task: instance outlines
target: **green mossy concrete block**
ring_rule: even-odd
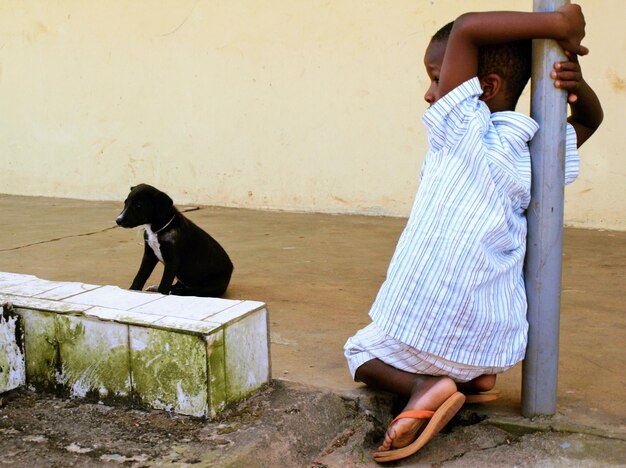
[[[131,390],[128,339],[128,326],[112,322],[90,320],[83,317],[57,315],[57,328],[61,366],[60,381],[72,397],[90,397],[106,401],[130,397]]]
[[[209,405],[210,416],[213,417],[224,409],[227,403],[227,397],[225,371],[225,357],[224,334],[222,330],[210,335],[206,336],[207,345],[208,367]]]
[[[228,401],[233,402],[243,398],[270,381],[270,363],[269,354],[267,310],[263,308],[246,316],[238,321],[225,326],[226,387]]]
[[[0,393],[15,389],[25,384],[25,370],[23,326],[21,317],[15,313],[11,306],[4,306],[0,312]]]
[[[131,370],[134,394],[141,404],[152,408],[201,417],[208,416],[207,344],[202,336],[184,334],[170,331],[130,326]]]
[[[271,377],[269,350],[268,313],[264,303],[210,298],[176,297],[123,290],[119,287],[50,282],[28,275],[19,275],[0,272],[0,303],[11,303],[23,325],[24,333],[22,344],[26,383],[39,390],[54,390],[76,397],[94,397],[104,401],[131,399],[147,407],[202,417],[217,415],[230,403],[240,400],[269,382]],[[4,378],[7,356],[0,355],[0,389],[7,386]],[[3,339],[1,352],[5,353],[7,339]]]
[[[15,308],[22,318],[24,329],[24,347],[26,367],[26,381],[28,385],[40,390],[46,390],[51,391],[56,389],[57,383],[56,373],[60,366],[57,355],[57,348],[56,325],[55,319],[57,314],[28,309]]]

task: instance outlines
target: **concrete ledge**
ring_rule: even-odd
[[[200,417],[213,417],[229,404],[245,397],[271,380],[268,309],[263,302],[229,300],[214,298],[183,297],[131,291],[116,287],[46,281],[34,276],[0,272],[0,303],[10,303],[21,320],[24,332],[25,381],[28,385],[41,390],[52,390],[80,398],[89,397],[104,401],[125,400],[147,407]]]

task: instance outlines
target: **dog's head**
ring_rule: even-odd
[[[120,226],[126,228],[132,228],[141,225],[150,224],[164,217],[170,216],[173,208],[173,200],[165,193],[147,184],[141,184],[130,188],[130,192],[124,203],[124,207],[122,211],[116,218],[116,223]]]

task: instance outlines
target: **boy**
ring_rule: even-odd
[[[531,118],[513,111],[530,74],[530,38],[556,39],[570,59],[556,64],[552,75],[556,87],[566,90],[571,109],[566,144],[566,183],[573,181],[579,169],[575,143],[582,144],[602,122],[602,109],[595,94],[582,78],[576,57],[589,51],[579,44],[584,36],[584,18],[578,5],[567,5],[552,13],[495,12],[466,14],[434,35],[423,58],[431,84],[424,97],[430,106],[423,119],[427,127],[430,148],[424,162],[419,189],[409,219],[390,264],[387,276],[370,311],[372,323],[347,341],[344,352],[355,381],[408,398],[404,411],[390,424],[378,452],[373,455],[376,461],[393,461],[415,453],[443,428],[465,402],[465,395],[489,391],[495,384],[496,376],[524,358],[526,343],[526,300],[522,268],[525,251],[526,222],[524,214],[530,200],[530,157],[527,144],[539,127]]]

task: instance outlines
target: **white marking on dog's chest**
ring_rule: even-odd
[[[163,258],[161,253],[160,246],[158,239],[157,234],[152,231],[149,224],[145,224],[144,227],[147,234],[147,243],[152,249],[155,254],[160,261],[163,262]]]

